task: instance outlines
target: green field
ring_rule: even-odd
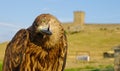
[[[0,71],[2,71],[2,62],[0,62]]]
[[[103,55],[104,52],[113,52],[114,46],[120,45],[120,25],[86,25],[85,24],[84,29],[80,30],[82,31],[77,32],[73,32],[73,31],[68,33],[66,30],[68,41],[68,54],[67,58],[66,69],[65,71],[113,71],[114,63],[114,58],[104,58]],[[80,55],[84,54],[82,55],[86,54],[90,56],[90,61],[80,61],[76,59],[76,57],[78,54]],[[5,47],[7,43],[1,43],[0,46],[0,60],[2,63],[4,55]],[[1,63],[0,65],[1,67]],[[65,27],[66,29],[66,26]]]

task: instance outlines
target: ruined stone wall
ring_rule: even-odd
[[[80,24],[81,26],[84,25],[85,21],[84,23],[85,19],[85,12],[81,11],[75,11],[74,14],[74,22],[72,23],[76,24]]]

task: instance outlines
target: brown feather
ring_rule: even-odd
[[[60,22],[53,16],[49,14],[43,14],[39,16],[38,16],[33,23],[34,24],[27,29],[25,30],[20,30],[13,38],[8,45],[6,49],[5,54],[3,66],[3,71],[63,71],[65,67],[66,62],[67,50],[67,42],[66,35],[65,35],[63,27],[62,27]],[[38,27],[38,25],[43,25],[45,24],[49,24],[50,26],[50,28],[48,28],[52,31],[52,35],[43,35],[42,33],[38,33],[37,29]]]

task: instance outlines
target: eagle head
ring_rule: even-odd
[[[53,46],[57,44],[57,42],[59,42],[60,41],[62,36],[63,36],[64,32],[64,30],[61,24],[61,23],[57,18],[50,14],[42,14],[38,16],[37,16],[34,21],[32,25],[32,26],[29,27],[28,30],[30,34],[30,37],[32,41],[35,40],[33,41],[38,41],[43,43],[43,41],[46,45],[50,45]]]
[[[52,15],[48,14],[42,14],[37,17],[36,18],[33,24],[34,28],[35,28],[35,32],[39,34],[39,33],[43,35],[52,35],[51,27],[50,22],[50,18],[51,20],[50,16]]]

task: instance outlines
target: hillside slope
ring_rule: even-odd
[[[108,25],[94,25],[90,24],[88,25],[84,25],[82,30],[81,30],[78,32],[73,32],[75,31],[69,32],[65,32],[67,33],[68,43],[68,52],[66,68],[76,68],[93,67],[105,67],[109,65],[114,65],[114,58],[103,58],[103,53],[109,51],[113,51],[113,47],[119,45],[120,45],[120,25],[112,25],[114,24]],[[90,61],[86,62],[83,62],[79,61],[76,59],[77,55],[81,55],[79,54],[83,55],[81,54],[86,54],[90,56]],[[7,43],[3,43],[1,44],[0,45],[0,61],[2,61],[3,60],[5,48]],[[66,28],[67,26],[65,25],[64,27]],[[68,31],[67,29],[66,31]]]

